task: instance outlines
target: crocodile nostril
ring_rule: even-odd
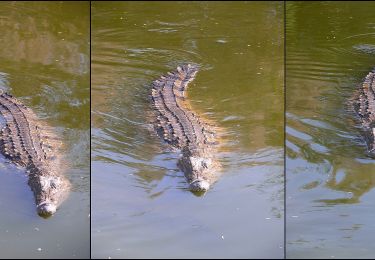
[[[210,184],[205,180],[198,179],[190,183],[189,187],[191,191],[196,191],[200,192],[204,191],[204,192],[208,190],[210,188]]]

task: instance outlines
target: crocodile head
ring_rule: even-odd
[[[188,158],[188,160],[192,170],[192,174],[189,176],[190,178],[189,186],[190,190],[198,192],[203,192],[207,191],[210,187],[210,181],[209,174],[212,167],[212,159],[208,158],[196,157],[192,156]]]
[[[210,158],[201,157],[195,156],[182,156],[179,161],[179,166],[184,172],[186,178],[189,184],[189,189],[193,192],[206,192],[210,187],[210,186],[214,180],[215,174],[215,165],[214,161]]]
[[[36,202],[38,214],[42,217],[48,217],[54,214],[61,203],[66,197],[69,186],[69,182],[61,176],[55,175],[57,174],[31,174],[29,180],[29,184],[34,194]]]

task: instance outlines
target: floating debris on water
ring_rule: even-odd
[[[219,39],[215,41],[218,43],[222,43],[221,44],[227,43],[227,40],[223,39]]]

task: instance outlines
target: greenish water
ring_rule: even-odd
[[[89,177],[90,110],[89,87],[89,2],[66,3],[62,2],[0,2],[0,30],[2,35],[0,39],[0,88],[12,94],[33,110],[40,118],[54,128],[64,144],[64,158],[69,163],[66,175],[72,184],[72,190],[69,197],[61,206],[55,215],[48,219],[43,219],[37,215],[33,195],[28,185],[24,169],[16,167],[0,156],[0,258],[90,258]]]
[[[239,2],[235,3],[185,2],[92,2],[92,258],[99,258],[169,258],[173,257],[188,258],[208,257],[283,258],[283,25],[283,2]],[[218,157],[223,166],[223,171],[219,179],[205,196],[197,197],[187,190],[187,185],[182,173],[177,166],[178,153],[171,152],[149,128],[147,118],[150,114],[149,99],[150,85],[153,80],[184,62],[197,63],[201,68],[188,91],[193,108],[226,130],[223,137],[226,141],[221,146]]]
[[[366,146],[353,119],[353,115],[347,104],[348,100],[370,70],[374,67],[375,43],[375,17],[371,11],[375,9],[375,2],[317,2],[311,3],[287,2],[287,112],[287,138],[286,142],[287,156],[286,166],[287,178],[286,192],[287,200],[286,208],[287,232],[286,248],[288,258],[373,258],[375,251],[373,244],[375,237],[374,211],[375,191],[375,161],[365,156]]]

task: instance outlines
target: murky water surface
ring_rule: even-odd
[[[41,218],[36,213],[34,197],[28,185],[24,169],[16,167],[0,156],[0,258],[86,258],[90,257],[89,180],[89,114],[89,2],[76,3],[54,2],[0,2],[0,88],[16,97],[29,107],[45,122],[54,128],[64,144],[63,156],[68,165],[66,175],[72,184],[72,190],[69,197],[61,206],[55,215],[48,219]]]
[[[283,258],[283,56],[283,2],[246,3],[172,2],[147,3],[93,2],[92,7],[92,48],[92,135],[92,254],[93,258],[168,257],[246,257]],[[148,119],[151,114],[148,97],[152,81],[183,62],[197,63],[201,68],[188,91],[193,108],[225,130],[218,157],[223,166],[220,178],[204,196],[198,198],[189,192],[183,174],[176,165],[179,154],[170,150],[149,128]]]
[[[323,3],[287,2],[287,138],[286,142],[287,156],[287,202],[286,209],[287,230],[287,258],[372,258],[375,254],[374,242],[375,236],[374,212],[375,190],[375,160],[366,157],[366,147],[348,102],[353,93],[367,74],[375,65],[375,17],[371,11],[375,9],[374,2],[329,2]]]

